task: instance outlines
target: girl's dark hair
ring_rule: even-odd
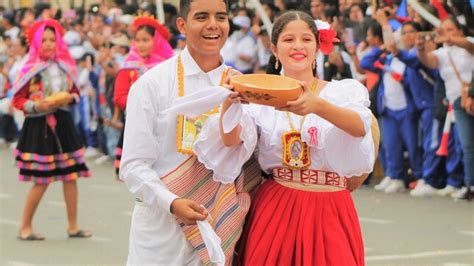
[[[50,26],[46,26],[44,29],[44,31],[49,30],[53,32],[55,35],[56,32],[54,28]]]
[[[155,29],[151,26],[147,25],[143,25],[139,27],[138,26],[137,32],[141,30],[144,30],[153,37],[154,37],[155,33]]]
[[[26,37],[25,36],[21,36],[19,37],[20,43],[20,45],[23,47],[25,47],[27,52],[29,51],[29,45]]]
[[[85,53],[79,60],[80,61],[86,61],[89,56],[91,59],[91,64],[93,67],[95,63],[95,59],[93,54],[89,53]]]
[[[444,19],[441,23],[444,23],[446,21],[450,21],[454,24],[457,29],[462,31],[464,35],[466,35],[466,31],[465,29],[459,22],[456,18],[452,16],[448,16],[448,17]]]
[[[279,16],[275,21],[273,27],[271,36],[271,40],[272,44],[276,46],[280,35],[284,29],[289,23],[293,21],[300,20],[304,21],[309,27],[313,33],[317,42],[318,38],[318,31],[312,17],[306,13],[299,11],[288,11]],[[276,57],[273,54],[270,58],[266,71],[267,74],[275,74],[279,75],[282,69],[281,62],[278,67],[279,68],[275,68]],[[316,75],[316,70],[313,70],[313,75]]]
[[[409,25],[414,28],[417,32],[422,31],[421,25],[419,23],[412,21],[408,21],[404,23],[403,22],[403,26]]]
[[[362,13],[363,13],[364,16],[365,12],[365,9],[363,5],[359,3],[354,3],[349,7],[348,11],[349,11],[350,14],[350,11],[353,9],[351,8],[358,7],[360,8]]]
[[[373,36],[376,37],[378,37],[382,42],[383,40],[383,33],[381,25],[377,22],[375,21],[371,21],[368,26],[368,30],[370,30],[371,31]]]

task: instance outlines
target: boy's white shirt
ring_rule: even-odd
[[[130,90],[127,105],[127,118],[124,139],[124,144],[120,168],[120,176],[134,196],[140,199],[144,203],[136,206],[133,213],[130,237],[128,264],[156,264],[179,265],[200,263],[199,256],[194,251],[170,211],[171,202],[179,197],[168,190],[160,178],[176,168],[190,156],[176,152],[176,137],[177,115],[162,112],[171,106],[173,100],[178,98],[177,55],[149,70],[133,84]],[[207,73],[203,73],[186,48],[181,52],[184,74],[184,91],[185,95],[207,87],[219,85],[222,73],[226,69],[224,64]]]

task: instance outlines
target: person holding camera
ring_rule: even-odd
[[[419,114],[419,121],[423,152],[423,173],[416,186],[410,193],[411,196],[422,197],[437,195],[450,195],[462,186],[462,176],[452,171],[448,170],[448,179],[441,168],[444,167],[442,157],[436,155],[440,141],[440,137],[433,137],[433,132],[439,132],[439,123],[435,123],[434,109],[435,99],[434,95],[436,83],[436,75],[439,75],[436,70],[428,68],[420,63],[415,45],[416,39],[419,35],[424,35],[419,24],[412,21],[403,23],[401,34],[402,42],[405,49],[398,49],[396,45],[392,44],[387,44],[387,49],[395,56],[407,65],[406,72],[406,77],[408,88],[413,98],[417,110]],[[457,156],[449,156],[446,168],[450,169],[449,164],[458,165],[460,161],[457,163],[451,160]],[[433,50],[437,47],[433,45],[427,49]],[[443,187],[444,189],[438,190]]]
[[[449,17],[441,23],[440,27],[437,31],[439,36],[435,38],[435,42],[443,44],[443,47],[429,53],[426,48],[426,38],[418,38],[416,42],[418,53],[418,57],[423,64],[430,68],[438,68],[445,83],[447,99],[453,107],[458,131],[464,156],[463,160],[465,169],[464,187],[451,196],[460,199],[469,197],[469,189],[474,178],[474,90],[472,85],[472,81],[474,68],[474,37],[465,37],[460,25],[455,18]]]
[[[377,110],[381,124],[382,140],[381,158],[384,159],[385,178],[377,185],[373,188],[389,193],[402,192],[406,190],[405,182],[406,175],[404,171],[404,165],[403,156],[404,148],[408,151],[410,166],[416,180],[422,176],[422,155],[421,150],[418,144],[418,119],[416,107],[413,97],[408,88],[408,81],[406,75],[406,64],[391,53],[387,51],[386,47],[394,38],[386,38],[388,34],[384,34],[388,25],[387,18],[382,9],[377,12],[377,17],[380,24],[375,22],[369,25],[367,36],[368,43],[373,43],[376,39],[380,45],[382,39],[386,45],[373,46],[372,50],[361,59],[360,64],[361,68],[379,74],[379,82],[377,88],[376,102]]]

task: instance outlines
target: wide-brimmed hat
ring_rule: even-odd
[[[113,45],[125,47],[129,47],[130,45],[130,40],[123,34],[119,36],[112,39],[111,42]]]

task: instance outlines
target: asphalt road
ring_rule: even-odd
[[[34,222],[34,227],[48,239],[41,242],[30,242],[17,240],[18,230],[26,194],[31,184],[17,182],[17,170],[14,165],[11,150],[0,147],[0,265],[12,266],[19,265],[124,265],[126,260],[130,219],[134,199],[122,183],[115,181],[114,171],[111,164],[95,165],[91,160],[88,164],[92,171],[93,177],[79,181],[79,221],[82,228],[92,230],[94,235],[91,239],[68,239],[66,232],[67,223],[61,183],[51,185],[39,206]],[[353,194],[359,213],[365,241],[367,265],[436,265],[451,266],[474,265],[474,202],[455,202],[449,198],[412,198],[406,193],[390,195],[375,191],[366,186]]]

